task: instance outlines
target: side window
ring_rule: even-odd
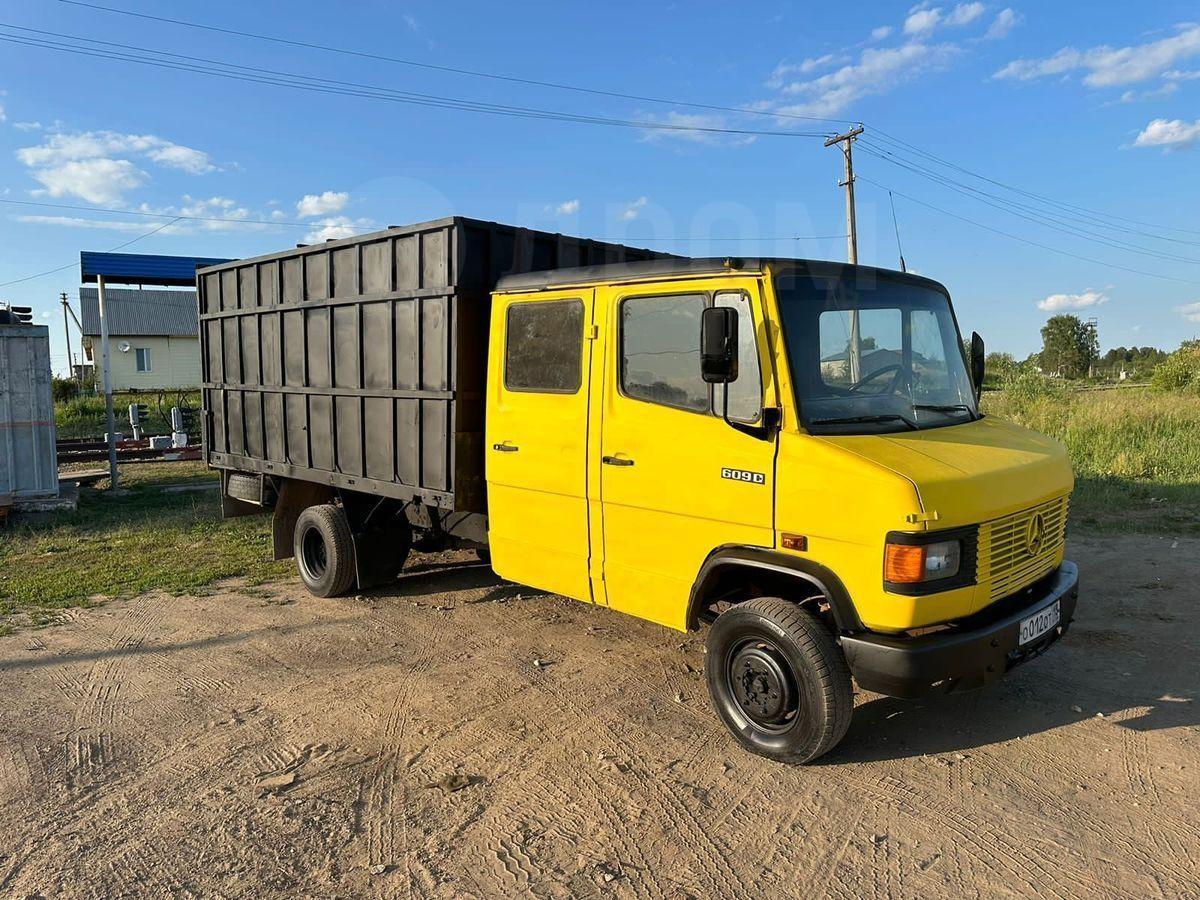
[[[507,308],[504,383],[509,391],[570,394],[578,391],[582,383],[582,355],[584,304],[580,299],[515,302]]]
[[[702,313],[708,302],[705,294],[691,294],[634,298],[625,299],[620,305],[621,345],[620,385],[623,393],[629,397],[692,411],[708,412],[710,408],[710,393],[700,374],[699,341]]]
[[[714,306],[735,308],[738,314],[738,377],[731,385],[714,385],[713,412],[719,416],[723,413],[724,391],[729,391],[729,415],[731,419],[751,423],[758,420],[762,405],[761,373],[755,334],[755,325],[751,311],[750,299],[744,292],[717,292],[714,301]]]
[[[152,371],[150,348],[136,348],[135,353],[136,358],[135,363],[136,371],[140,373],[147,373]]]

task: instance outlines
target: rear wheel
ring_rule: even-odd
[[[353,540],[349,525],[342,510],[331,504],[310,506],[302,512],[297,520],[294,541],[294,552],[301,580],[310,593],[320,597],[331,597],[346,593],[355,581],[355,569]]]
[[[739,742],[748,750],[777,760],[796,763],[807,763],[832,749],[847,732],[853,708],[853,695],[850,675],[843,656],[830,634],[816,618],[795,604],[778,598],[759,598],[728,609],[717,618],[707,637],[706,677],[712,701],[721,719]]]

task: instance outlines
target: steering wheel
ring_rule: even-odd
[[[847,393],[856,393],[865,385],[875,380],[886,373],[892,373],[892,380],[889,386],[881,394],[894,393],[906,376],[906,370],[904,366],[899,364],[891,364],[874,370],[847,389]]]

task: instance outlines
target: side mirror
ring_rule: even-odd
[[[710,307],[703,310],[700,341],[702,379],[707,383],[724,384],[735,381],[738,376],[738,317],[736,309],[729,307]]]
[[[971,377],[974,388],[976,403],[979,401],[983,385],[985,373],[985,347],[983,339],[977,332],[972,332],[970,351],[970,367]]]

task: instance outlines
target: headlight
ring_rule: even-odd
[[[885,547],[884,581],[890,585],[910,585],[952,578],[958,574],[962,563],[962,540],[955,539],[924,544],[888,542]]]

